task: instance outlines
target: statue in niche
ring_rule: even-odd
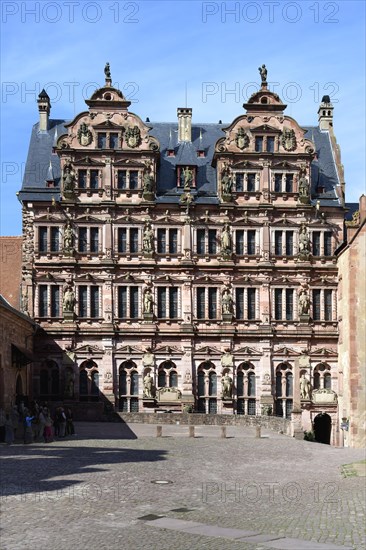
[[[143,393],[144,397],[148,398],[152,398],[153,396],[153,379],[151,376],[150,372],[149,372],[145,375],[143,383],[144,387]]]
[[[143,252],[150,254],[154,251],[154,233],[151,227],[151,226],[150,222],[146,222],[143,235]]]
[[[187,166],[183,171],[183,177],[184,187],[184,191],[188,191],[189,193],[193,180],[193,171]]]
[[[221,382],[222,386],[222,396],[224,399],[227,398],[231,398],[232,392],[233,381],[231,377],[230,378],[229,373],[225,373],[225,374],[222,378]]]
[[[298,304],[299,304],[299,312],[300,316],[303,315],[308,315],[310,310],[310,302],[308,294],[306,290],[302,289],[300,292]]]
[[[66,312],[73,312],[76,303],[75,294],[71,286],[67,286],[64,292],[63,299],[63,311]]]
[[[222,313],[225,314],[232,314],[233,312],[233,299],[229,289],[225,289],[222,296]]]
[[[264,63],[262,66],[258,68],[261,78],[261,82],[264,83],[268,82],[267,81],[267,72],[268,72],[266,67]]]
[[[63,176],[63,188],[64,192],[73,192],[74,188],[75,180],[75,176],[70,164],[69,164],[65,166]]]
[[[299,255],[302,256],[306,256],[306,257],[310,255],[310,241],[305,224],[302,224],[299,234]]]
[[[154,180],[152,176],[148,173],[145,173],[143,179],[143,193],[145,194],[149,194],[153,192],[153,186]]]
[[[144,307],[144,313],[147,314],[152,314],[153,310],[153,297],[150,288],[148,288],[145,290],[143,303]]]
[[[300,200],[304,200],[308,201],[310,197],[310,187],[308,179],[305,177],[306,173],[304,170],[299,180],[299,183],[298,188]]]
[[[67,221],[66,225],[64,229],[63,242],[65,251],[66,250],[72,250],[74,247],[74,236],[70,221]]]
[[[222,172],[222,181],[221,179],[222,185],[222,194],[227,196],[231,195],[232,191],[233,183],[233,177],[231,173],[229,168],[225,168]]]
[[[300,395],[302,399],[310,400],[310,396],[311,386],[309,380],[306,378],[304,374],[303,374],[300,379]]]
[[[109,62],[107,62],[104,69],[104,72],[106,79],[110,80],[111,78],[111,73],[110,66]]]
[[[223,228],[223,230],[221,236],[221,246],[222,252],[226,254],[230,254],[232,250],[231,236],[230,231],[230,227],[228,223],[226,223]]]

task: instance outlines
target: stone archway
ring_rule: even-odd
[[[331,418],[328,414],[324,413],[319,413],[314,419],[314,427],[315,441],[325,444],[330,444],[331,432]]]

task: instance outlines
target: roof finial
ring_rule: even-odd
[[[106,81],[106,85],[111,85],[112,79],[111,81],[111,76],[110,65],[108,61],[105,66],[104,70]]]
[[[262,66],[258,68],[261,78],[261,84],[262,88],[267,88],[267,69],[264,63]]]

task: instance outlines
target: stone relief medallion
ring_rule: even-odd
[[[293,129],[284,128],[280,139],[281,140],[281,144],[286,151],[291,151],[295,150],[296,146],[296,140],[295,133]]]
[[[82,123],[78,131],[77,135],[79,143],[83,146],[87,146],[92,142],[93,138],[92,134],[88,127],[86,123]]]
[[[128,127],[125,133],[125,138],[126,142],[129,147],[134,148],[139,146],[141,142],[141,134],[139,128],[136,126],[132,127]]]
[[[248,147],[250,139],[248,133],[243,129],[245,128],[240,128],[237,133],[235,140],[237,147],[242,150]]]

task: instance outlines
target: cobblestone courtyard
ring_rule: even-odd
[[[365,548],[365,477],[356,477],[362,470],[341,467],[365,459],[365,450],[337,448],[305,441],[296,441],[286,436],[263,430],[261,439],[255,439],[255,430],[251,428],[227,427],[227,439],[221,439],[219,426],[196,426],[196,438],[188,438],[188,426],[163,425],[163,438],[156,438],[156,426],[139,424],[110,424],[76,423],[77,436],[47,444],[1,446],[1,550],[150,549],[154,550],[231,549],[331,550],[337,548],[361,550]]]

